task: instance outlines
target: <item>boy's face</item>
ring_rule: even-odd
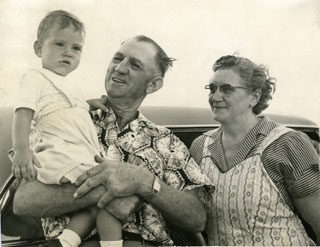
[[[75,28],[73,26],[69,26],[63,29],[59,29],[59,28],[56,24],[45,33],[45,36],[42,42],[36,41],[34,46],[36,55],[42,58],[42,67],[52,71],[62,76],[66,76],[67,75],[78,67],[82,53],[82,49],[84,41],[84,33],[79,31],[75,31]]]

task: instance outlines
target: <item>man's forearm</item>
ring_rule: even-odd
[[[190,232],[199,232],[204,229],[206,218],[206,214],[202,204],[193,191],[185,192],[180,191],[168,185],[161,181],[161,190],[151,199],[154,176],[151,172],[144,168],[119,161],[107,160],[102,160],[100,165],[93,168],[78,178],[76,184],[83,184],[77,189],[76,194],[77,198],[81,198],[98,185],[104,184],[108,187],[107,191],[99,201],[98,206],[105,207],[113,199],[117,197],[125,197],[137,194],[157,208],[166,219],[168,221],[178,227],[181,227]]]
[[[154,207],[158,209],[168,222],[177,227],[192,232],[200,232],[204,230],[206,219],[206,214],[204,208],[199,200],[196,195],[194,191],[185,192],[179,191],[176,189],[167,185],[163,182],[161,182],[161,189],[156,195],[156,196],[149,201]],[[151,190],[151,184],[150,187],[144,186],[145,191],[141,191],[141,196],[148,195],[146,191]],[[146,186],[148,182],[148,179],[146,179]]]
[[[77,187],[71,184],[55,185],[49,185],[41,183],[36,180],[28,182],[22,181],[15,194],[13,205],[13,210],[15,214],[20,215],[25,215],[39,217],[43,217],[56,216],[60,215],[81,209],[92,205],[96,203],[101,196],[106,190],[101,186],[97,187],[85,196],[79,199],[74,199],[73,194]]]

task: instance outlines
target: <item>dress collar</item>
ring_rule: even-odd
[[[240,145],[238,151],[235,156],[231,164],[227,164],[225,159],[223,146],[222,141],[222,128],[220,127],[215,131],[210,131],[204,134],[210,138],[208,144],[208,150],[210,151],[212,160],[219,166],[221,170],[225,171],[233,167],[237,164],[246,159],[252,152],[256,146],[260,137],[269,135],[268,134],[277,124],[264,116],[260,116],[258,122],[249,132],[243,141]]]

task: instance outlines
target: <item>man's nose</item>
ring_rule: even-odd
[[[124,59],[116,65],[115,70],[116,72],[124,74],[128,73],[128,62],[130,62],[125,59]]]

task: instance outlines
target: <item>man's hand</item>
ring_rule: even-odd
[[[105,112],[107,111],[107,109],[106,104],[108,100],[107,96],[103,95],[101,98],[97,99],[91,99],[87,100],[87,104],[88,103],[90,107],[90,111],[92,111],[100,109]]]
[[[35,165],[39,166],[40,167],[39,163],[36,159],[29,147],[24,147],[26,148],[16,149],[15,148],[12,160],[12,173],[15,177],[20,179],[23,178],[26,180],[31,180],[36,179],[37,175],[37,171],[34,166]]]
[[[97,186],[102,185],[108,190],[100,199],[98,203],[98,207],[103,208],[112,200],[119,197],[125,197],[137,194],[140,184],[149,174],[149,172],[136,166],[126,163],[120,161],[108,160],[103,159],[97,155],[95,158],[97,162],[101,164],[91,169],[79,177],[76,183],[77,186],[81,185],[76,191],[74,195],[77,198],[81,197],[85,194],[90,191]]]
[[[123,225],[127,221],[128,217],[137,210],[143,205],[143,203],[136,194],[131,196],[118,198],[113,199],[106,207],[107,210],[113,215],[117,218],[122,221]]]

